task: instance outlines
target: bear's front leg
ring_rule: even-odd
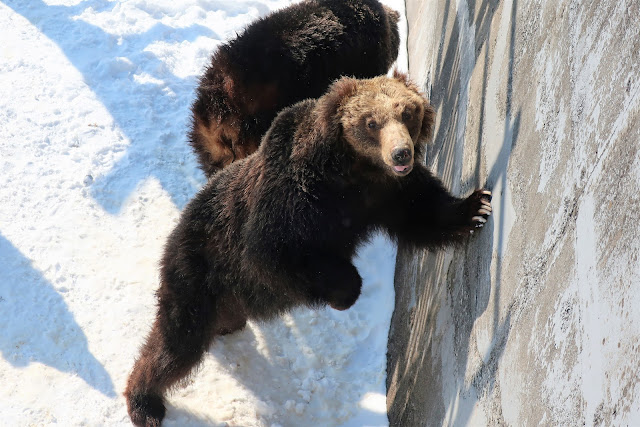
[[[336,256],[323,256],[319,255],[309,262],[310,270],[313,275],[312,282],[312,292],[315,296],[337,310],[345,310],[351,307],[357,300],[361,292],[362,280],[357,270],[351,262]]]
[[[492,211],[491,202],[491,191],[484,189],[480,189],[474,191],[470,196],[455,205],[455,210],[451,218],[455,221],[453,225],[457,228],[457,232],[461,234],[472,234],[475,229],[483,227]]]
[[[413,171],[402,182],[402,187],[393,203],[389,204],[393,208],[387,209],[387,216],[383,221],[389,232],[401,241],[412,244],[418,247],[435,248],[454,243],[460,243],[475,229],[481,227],[486,223],[491,212],[491,192],[485,189],[476,190],[467,198],[458,198],[450,194],[448,190],[443,186],[440,180],[435,177],[421,164],[416,164]]]

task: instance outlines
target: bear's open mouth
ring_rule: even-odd
[[[396,165],[394,166],[393,167],[394,171],[399,175],[405,175],[409,173],[411,171],[412,167],[411,165]]]

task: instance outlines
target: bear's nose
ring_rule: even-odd
[[[392,152],[391,156],[395,163],[401,165],[405,165],[403,164],[409,163],[412,157],[411,150],[408,148],[397,148],[392,151]]]

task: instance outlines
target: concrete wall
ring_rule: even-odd
[[[438,112],[435,140],[425,161],[457,195],[464,195],[483,185],[494,191],[494,215],[485,228],[462,247],[431,253],[414,253],[400,246],[396,270],[396,307],[392,322],[388,358],[388,406],[391,425],[640,425],[640,122],[640,3],[636,0],[567,1],[407,0],[409,65],[410,75],[429,95]]]

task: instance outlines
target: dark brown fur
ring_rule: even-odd
[[[131,418],[137,425],[158,426],[164,415],[163,397],[167,389],[186,375],[199,361],[215,336],[240,330],[248,319],[268,319],[297,306],[330,306],[341,311],[353,305],[360,294],[361,278],[351,261],[357,248],[376,229],[387,231],[390,236],[416,246],[433,248],[461,241],[475,228],[483,224],[490,212],[489,192],[478,190],[465,200],[451,196],[423,165],[414,162],[415,153],[421,154],[432,132],[434,113],[427,101],[402,74],[394,78],[380,77],[370,80],[340,79],[321,99],[303,101],[279,113],[257,152],[215,174],[184,210],[180,221],[168,240],[163,258],[156,320],[132,372],[125,393]]]
[[[321,96],[332,81],[343,75],[365,78],[385,74],[397,56],[399,47],[398,13],[381,5],[377,0],[307,0],[276,12],[251,24],[242,34],[222,46],[214,53],[211,63],[200,80],[196,99],[192,108],[193,116],[190,142],[196,153],[202,169],[208,177],[233,161],[243,158],[257,150],[260,140],[279,110],[300,100]]]

